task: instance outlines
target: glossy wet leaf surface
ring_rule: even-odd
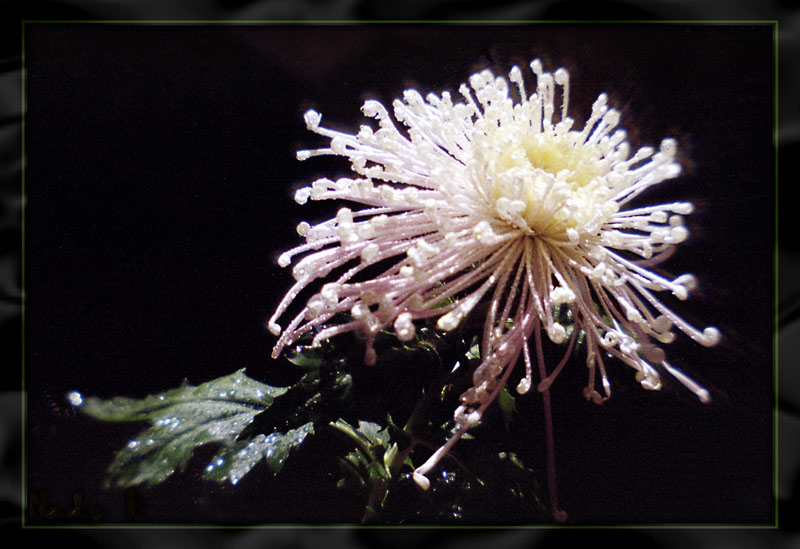
[[[311,422],[286,432],[254,433],[249,437],[239,438],[255,416],[270,407],[276,398],[286,393],[288,388],[270,386],[251,379],[240,370],[232,374],[197,386],[188,385],[142,399],[120,397],[104,400],[93,397],[84,399],[80,409],[89,416],[102,420],[118,422],[147,421],[151,425],[132,439],[117,454],[109,469],[108,483],[124,487],[142,484],[152,485],[162,482],[176,472],[184,469],[198,447],[215,442],[222,446],[204,470],[204,478],[219,481],[228,480],[235,484],[261,460],[265,459],[273,471],[279,471],[292,448],[302,443],[313,430]]]
[[[466,459],[457,449],[431,481],[431,490],[421,492],[409,474],[457,428],[453,420],[452,404],[469,384],[472,371],[481,358],[475,338],[463,338],[459,333],[443,335],[422,326],[413,341],[399,344],[395,338],[381,334],[375,341],[385,364],[405,372],[419,383],[398,386],[385,384],[381,368],[364,368],[359,348],[328,343],[322,346],[297,345],[286,358],[287,364],[304,372],[297,381],[285,387],[266,385],[247,376],[243,370],[197,386],[187,385],[141,399],[117,397],[105,401],[73,392],[67,398],[80,411],[101,421],[150,423],[117,453],[109,469],[108,486],[155,485],[186,469],[197,449],[208,444],[214,446],[212,458],[198,464],[202,480],[236,485],[259,464],[266,465],[264,470],[278,475],[299,446],[324,430],[333,438],[322,438],[338,448],[338,466],[329,471],[338,489],[359,495],[365,503],[363,516],[353,518],[363,523],[382,524],[434,518],[440,521],[456,523],[483,515],[489,493],[494,494],[490,507],[514,509],[527,518],[543,512],[533,471],[489,446],[472,449],[479,457]],[[499,431],[492,427],[476,428],[484,434],[505,432],[517,414],[513,395],[504,390],[499,413],[491,421],[506,426]],[[462,440],[471,442],[474,433],[468,433]]]

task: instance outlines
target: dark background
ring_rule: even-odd
[[[576,523],[774,524],[773,388],[774,118],[774,46],[772,25],[592,24],[377,25],[373,26],[38,24],[26,25],[26,205],[25,214],[27,446],[27,489],[68,508],[75,492],[103,508],[104,520],[129,521],[128,500],[147,521],[175,523],[351,522],[359,517],[358,503],[331,489],[329,479],[313,465],[325,446],[311,444],[279,478],[258,467],[236,489],[201,483],[191,471],[152,490],[104,491],[100,486],[107,463],[139,427],[100,424],[74,414],[64,403],[65,392],[75,389],[87,395],[140,397],[189,382],[195,385],[246,366],[249,375],[268,382],[282,379],[268,355],[275,339],[262,326],[292,279],[274,263],[278,252],[298,242],[293,227],[301,220],[333,215],[335,204],[300,208],[292,200],[292,189],[319,176],[345,175],[347,164],[330,158],[297,163],[294,150],[324,144],[304,127],[301,114],[310,106],[323,113],[323,124],[355,131],[362,122],[359,107],[367,96],[389,103],[406,88],[453,92],[475,70],[489,65],[499,73],[539,56],[551,70],[563,65],[571,71],[571,113],[581,124],[597,94],[606,91],[621,112],[633,145],[657,144],[664,136],[677,137],[686,173],[643,196],[645,203],[690,199],[698,208],[688,221],[692,235],[665,267],[673,274],[693,272],[701,282],[700,292],[675,308],[697,326],[717,325],[725,337],[719,346],[707,350],[682,337],[666,348],[670,360],[709,387],[715,401],[704,407],[674,381],[658,394],[641,390],[629,369],[613,361],[609,367],[615,395],[600,409],[579,396],[586,377],[580,356],[553,388],[561,503]],[[521,402],[531,429],[513,441],[531,461],[542,455],[541,419],[535,404]],[[502,510],[487,508],[487,523],[502,522]],[[404,383],[389,372],[386,383]]]
[[[210,0],[192,3],[166,0],[121,0],[111,3],[92,0],[0,0],[0,130],[0,190],[3,198],[0,213],[0,336],[8,358],[0,401],[3,413],[0,425],[0,450],[3,466],[0,470],[0,503],[6,540],[17,541],[24,485],[20,455],[23,422],[20,374],[23,354],[19,345],[22,331],[21,232],[21,87],[22,81],[21,20],[116,19],[291,20],[323,19],[500,20],[736,20],[775,20],[779,22],[778,129],[780,182],[793,182],[800,135],[800,70],[800,33],[797,0],[644,0],[503,0],[488,2],[477,0],[410,0],[400,3],[377,0]],[[508,546],[547,547],[579,542],[636,543],[652,547],[766,547],[791,545],[797,542],[797,496],[800,486],[800,370],[796,368],[800,338],[800,252],[790,185],[783,184],[778,205],[778,329],[775,334],[779,352],[780,374],[777,417],[779,464],[777,486],[780,529],[715,528],[707,529],[466,531],[329,529],[243,530],[232,531],[140,529],[123,531],[90,529],[43,531],[24,530],[22,543],[79,543],[85,547],[134,547],[147,546],[196,547],[283,546],[300,547],[338,545],[384,547],[449,547]],[[117,448],[119,439],[108,441],[107,457]],[[97,463],[86,463],[86,476],[95,474]],[[696,298],[687,307],[700,314]],[[637,116],[629,119],[638,125],[643,121]],[[56,446],[50,453],[65,453]]]

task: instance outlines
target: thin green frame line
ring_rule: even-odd
[[[779,379],[778,342],[779,228],[778,211],[779,179],[778,161],[779,69],[779,19],[687,20],[452,20],[290,20],[138,20],[134,19],[116,20],[34,20],[21,21],[21,186],[22,196],[21,219],[21,354],[22,462],[21,525],[23,529],[266,529],[494,529],[502,530],[521,529],[654,529],[708,530],[727,529],[767,530],[779,528],[779,460],[778,397]],[[768,24],[773,26],[774,110],[773,119],[775,236],[774,259],[774,326],[773,355],[774,389],[773,430],[774,469],[773,473],[774,499],[774,523],[767,525],[727,525],[707,524],[689,525],[673,524],[651,525],[448,525],[374,525],[346,524],[212,525],[102,524],[25,525],[27,507],[25,454],[27,405],[25,379],[25,317],[26,293],[25,289],[26,159],[25,119],[26,109],[26,69],[25,42],[26,26],[34,24],[120,24],[143,25],[152,24],[175,25],[315,25],[412,24],[477,25],[486,26],[499,25],[618,24],[633,25],[646,24],[723,25]]]
[[[33,20],[23,20],[23,24],[176,24],[199,25],[212,24],[216,25],[235,24],[305,25],[336,24],[356,25],[407,24],[474,25],[488,26],[497,25],[521,25],[540,24],[549,25],[572,24],[626,24],[630,25],[639,24],[716,24],[725,25],[760,24],[773,24],[777,26],[778,20],[774,19],[688,20],[538,20],[415,20],[394,20],[324,19],[288,19],[284,20],[276,19],[252,20],[213,20],[161,19],[147,20],[125,19],[115,20],[111,19],[91,20],[78,19],[72,20]]]
[[[26,105],[25,24],[23,21],[21,37],[21,132],[21,197],[22,201],[21,214],[21,264],[20,268],[21,288],[21,327],[20,331],[21,355],[21,435],[22,447],[21,472],[22,476],[21,489],[21,523],[24,528],[27,505],[26,474],[26,436],[27,400],[25,366],[26,349],[25,345],[26,307],[26,274],[25,269],[26,261],[25,253],[26,201],[26,150],[25,121]]]
[[[773,474],[774,516],[776,529],[779,525],[779,451],[778,447],[779,435],[779,408],[778,404],[779,386],[779,282],[779,167],[779,95],[778,91],[779,81],[779,57],[778,22],[776,21],[773,28],[774,58],[773,62],[774,72],[774,99],[773,129],[774,167],[774,237],[775,241],[773,274],[774,288],[773,308],[774,312],[773,369],[774,381],[773,435],[774,469]]]

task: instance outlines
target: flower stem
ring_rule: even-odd
[[[558,522],[564,522],[567,517],[567,513],[558,508],[558,501],[556,471],[555,453],[554,448],[554,434],[549,387],[549,385],[542,390],[546,441],[547,475],[549,501],[553,519]],[[547,375],[543,353],[542,345],[541,330],[534,329],[539,373],[542,380],[546,379]],[[528,356],[527,346],[525,349],[526,360],[529,360]]]

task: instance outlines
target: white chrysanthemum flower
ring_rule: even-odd
[[[667,291],[683,301],[697,282],[688,273],[671,280],[648,269],[688,236],[682,216],[692,212],[691,203],[679,202],[624,209],[641,192],[679,174],[675,139],[663,139],[658,150],[645,146],[631,155],[624,130],[618,128],[620,113],[608,106],[605,93],[596,98],[584,129],[575,129],[568,115],[569,75],[563,68],[549,74],[537,59],[530,64],[536,79],[536,92],[528,96],[520,69],[514,66],[507,80],[485,69],[459,88],[463,100],[456,100],[447,92],[423,96],[411,89],[393,103],[394,118],[406,127],[401,132],[382,103],[370,100],[363,105],[364,115],[378,120],[378,129],[364,124],[354,136],[322,127],[320,114],[310,110],[304,115],[308,129],[331,140],[329,148],[298,151],[298,159],[330,154],[347,157],[359,178],[321,179],[297,191],[295,201],[340,199],[361,205],[363,209],[340,208],[335,218],[312,226],[303,221],[297,228],[306,243],[279,256],[279,265],[288,266],[295,255],[306,255],[292,268],[296,281],[267,325],[279,339],[272,356],[316,327],[315,342],[358,329],[366,338],[365,363],[375,364],[374,335],[390,327],[403,342],[415,337],[415,321],[436,317],[439,330],[454,330],[482,299],[489,302],[480,347],[482,361],[473,375],[474,386],[463,394],[454,418],[462,428],[413,475],[418,484],[427,488],[426,474],[494,400],[522,355],[526,373],[517,387],[519,394],[529,391],[534,377],[528,342],[532,336],[538,364],[538,389],[546,398],[550,455],[552,459],[548,387],[569,358],[578,331],[584,332],[589,378],[583,396],[599,404],[611,395],[603,357],[614,356],[634,369],[643,387],[657,390],[661,385],[659,370],[669,372],[705,402],[710,398],[707,391],[666,361],[661,345],[673,341],[675,327],[704,346],[714,345],[720,337],[716,328],[695,329],[660,301],[655,293]],[[299,293],[314,281],[335,274],[284,329],[276,323]],[[564,359],[548,372],[543,362],[541,331],[556,344],[568,343]],[[377,276],[357,281],[357,276],[370,266],[389,261],[390,267]],[[571,336],[554,313],[558,305],[572,312]],[[336,313],[349,313],[352,320],[340,325],[326,325]]]

